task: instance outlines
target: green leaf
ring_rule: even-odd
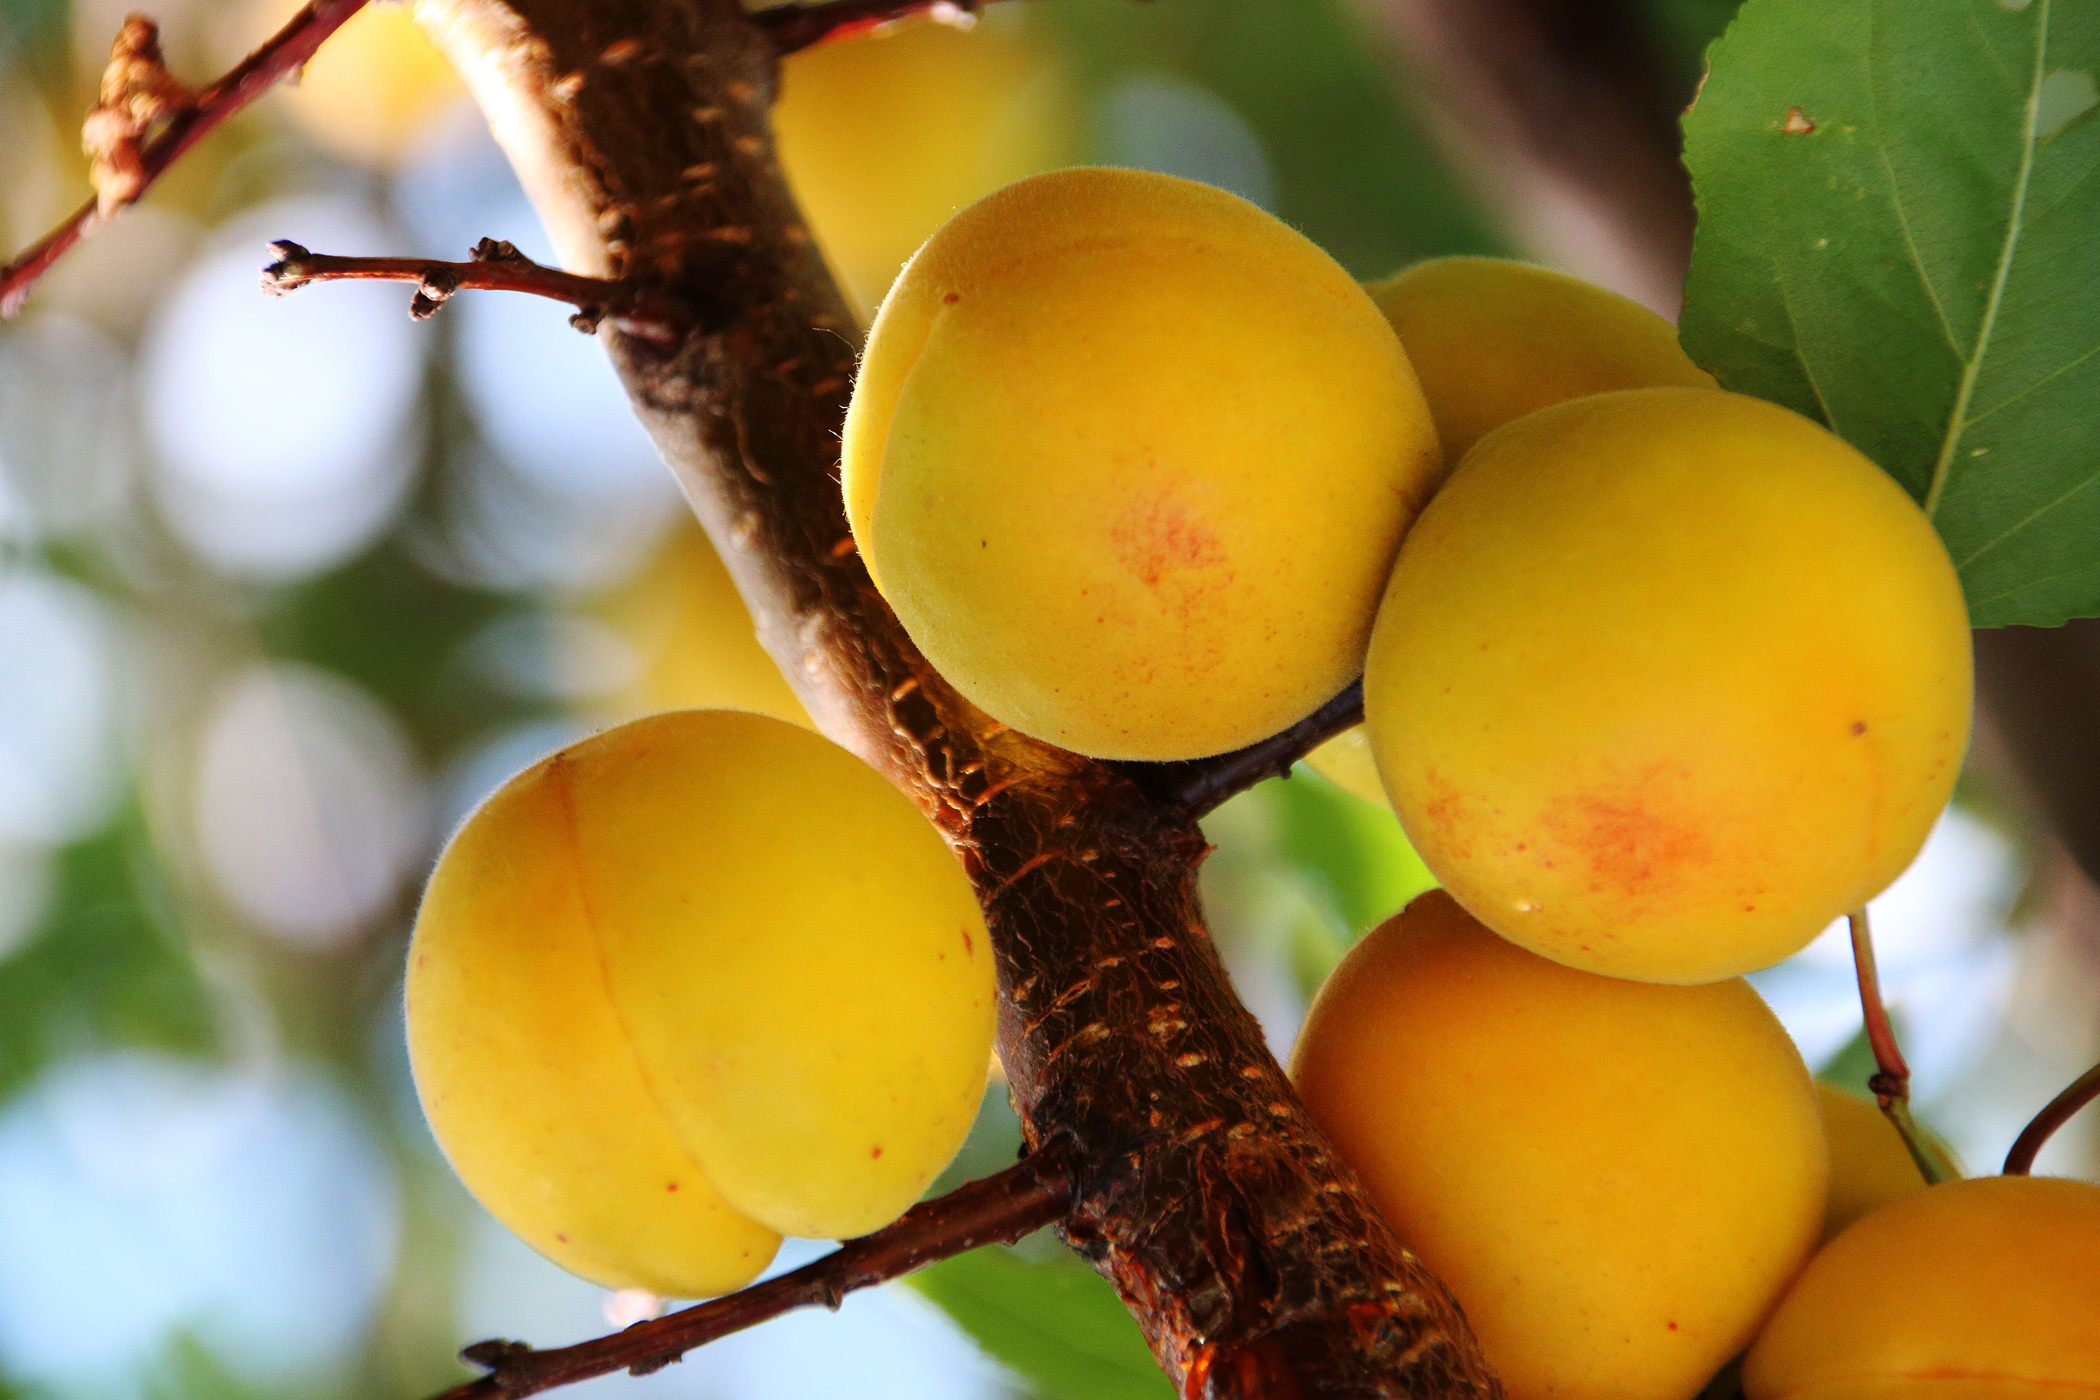
[[[1043,1400],[1171,1400],[1176,1391],[1156,1365],[1137,1325],[1109,1285],[1075,1256],[1063,1251],[1035,1263],[1006,1248],[988,1247],[952,1258],[912,1276],[910,1283],[950,1315],[991,1355],[1026,1381]]]
[[[2083,0],[1751,0],[1710,56],[1711,73],[1684,127],[1700,217],[1683,327],[1686,349],[1728,387],[1766,397],[1826,423],[1899,479],[1932,517],[1959,568],[1975,625],[2050,624],[2100,613],[2100,157],[2094,76],[2100,73],[2100,7]]]
[[[1407,839],[1391,809],[1356,798],[1301,766],[1291,778],[1266,782],[1260,790],[1271,803],[1278,819],[1279,853],[1305,876],[1348,931],[1349,943],[1438,883]]]

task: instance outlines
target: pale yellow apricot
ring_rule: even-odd
[[[1990,1177],[1938,1184],[1866,1215],[1820,1250],[1763,1330],[1745,1361],[1744,1382],[1749,1400],[2063,1400],[2100,1394],[2100,1184],[2051,1178]]]
[[[1305,757],[1306,764],[1323,778],[1364,801],[1387,806],[1387,799],[1377,774],[1367,730],[1360,724],[1346,730],[1311,750]]]
[[[1775,963],[1884,888],[1912,860],[1949,796],[1967,742],[1971,702],[1971,645],[1959,580],[1928,520],[1893,480],[1827,430],[1762,400],[1710,390],[1658,388],[1590,396],[1531,413],[1482,439],[1438,494],[1402,548],[1378,620],[1365,677],[1367,720],[1384,784],[1417,851],[1459,902],[1500,933],[1543,955],[1592,971],[1674,983],[1715,979]]]
[[[783,721],[730,711],[677,711],[635,721],[576,744],[516,777],[471,818],[442,859],[418,922],[409,974],[410,1053],[431,1126],[470,1189],[527,1241],[588,1276],[676,1294],[716,1291],[763,1265],[771,1232],[842,1238],[880,1227],[910,1205],[959,1148],[981,1099],[995,1015],[992,961],[980,910],[965,875],[933,827],[883,778],[829,741]],[[663,1228],[679,1197],[717,1194],[725,1205],[708,1216],[732,1245]]]
[[[1024,15],[989,13],[969,32],[927,19],[908,20],[853,39],[810,47],[784,58],[773,121],[782,168],[813,233],[864,323],[914,250],[957,209],[1013,180],[1069,163],[1076,146],[1075,105],[1060,54],[1043,30]]]
[[[1831,1181],[1823,1231],[1825,1242],[1869,1212],[1926,1188],[1927,1182],[1893,1124],[1875,1105],[1828,1084],[1817,1083],[1818,1104],[1831,1154]]]
[[[997,720],[1063,747],[1104,758],[1181,759],[1228,750],[1284,728],[1336,693],[1357,674],[1378,593],[1400,538],[1442,471],[1433,428],[1398,341],[1363,291],[1320,249],[1257,207],[1212,187],[1136,170],[1074,169],[1022,180],[962,211],[916,254],[877,315],[845,427],[842,474],[847,511],[863,557],[910,635],[949,681]]]
[[[683,512],[642,568],[603,595],[588,600],[582,611],[611,627],[632,648],[639,664],[633,678],[604,701],[607,718],[622,719],[675,708],[726,708],[746,710],[814,727],[775,663],[758,642],[750,614],[718,554],[697,521]]]
[[[1308,1108],[1399,1236],[1452,1289],[1513,1400],[1688,1400],[1746,1342],[1808,1256],[1822,1219],[1827,1158],[1808,1072],[1779,1022],[1742,980],[1678,988],[1606,978],[1553,964],[1494,936],[1441,891],[1430,891],[1353,948],[1319,993],[1292,1056],[1291,1073]]]
[[[1714,380],[1686,357],[1671,324],[1642,305],[1578,278],[1534,265],[1503,259],[1463,255],[1420,263],[1367,288],[1405,345],[1436,421],[1448,462],[1456,463],[1484,433],[1551,403],[1611,390],[1659,386],[1714,387]]]
[[[442,114],[463,104],[467,91],[437,49],[415,24],[406,5],[368,4],[339,28],[305,65],[298,83],[285,89],[281,100],[292,119],[332,155],[367,166],[389,167],[413,152]],[[247,25],[257,40],[280,27],[299,7],[295,0],[261,0],[252,6]]]

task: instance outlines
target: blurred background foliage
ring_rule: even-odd
[[[399,289],[335,286],[272,302],[256,288],[266,239],[290,236],[321,250],[457,255],[486,233],[549,256],[534,219],[477,117],[399,8],[374,6],[327,46],[298,89],[273,95],[194,152],[146,202],[78,251],[0,332],[0,1397],[414,1397],[455,1382],[459,1345],[492,1334],[559,1344],[647,1307],[565,1277],[488,1221],[447,1172],[417,1113],[400,1034],[400,960],[418,886],[445,832],[502,778],[593,725],[669,705],[725,704],[801,716],[593,346],[547,304],[471,295],[415,326]],[[952,208],[1030,171],[1086,160],[1151,167],[1229,187],[1303,228],[1361,277],[1440,253],[1503,249],[1468,193],[1494,172],[1452,170],[1416,114],[1375,5],[1336,0],[1050,0],[996,7],[971,31],[917,23],[789,60],[779,120],[785,161],[821,243],[864,317],[908,253]],[[2027,1115],[2096,1054],[2094,945],[2075,917],[2087,895],[1980,770],[1912,873],[1877,905],[1884,963],[1927,1114],[1974,1165],[1992,1162]],[[1043,1236],[731,1340],[646,1379],[606,1378],[592,1389],[740,1400],[828,1395],[1103,1400],[1170,1393],[1111,1292]],[[1384,806],[1305,773],[1244,795],[1213,816],[1203,884],[1220,950],[1282,1055],[1319,980],[1356,936],[1430,883]],[[0,243],[20,247],[86,193],[75,133],[125,6],[109,0],[0,0]],[[1812,1060],[1858,1083],[1858,1017],[1841,940],[1827,939],[1757,980]],[[197,80],[228,65],[290,12],[290,0],[166,0],[157,8],[175,71]],[[1649,0],[1652,40],[1688,95],[1729,0]],[[947,1185],[1011,1161],[1019,1130],[997,1084]],[[2045,1168],[2094,1175],[2094,1135],[2086,1124],[2060,1137]],[[823,1249],[791,1241],[783,1269]]]

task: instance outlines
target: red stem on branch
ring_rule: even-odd
[[[140,150],[137,187],[126,202],[131,202],[193,144],[311,58],[323,41],[366,4],[366,0],[310,0],[283,28],[222,77],[198,93],[192,102],[169,118],[165,127]],[[98,213],[98,200],[93,198],[0,271],[0,317],[18,313],[31,286],[71,247],[108,217]]]
[[[1878,1067],[1868,1084],[1882,1111],[1896,1129],[1927,1183],[1937,1183],[1960,1175],[1944,1154],[1921,1130],[1909,1112],[1908,1087],[1910,1072],[1896,1040],[1893,1026],[1881,994],[1867,911],[1863,907],[1847,915],[1866,1031]]]
[[[2017,1176],[2029,1174],[2038,1154],[2055,1131],[2087,1105],[2100,1099],[2100,1064],[2096,1064],[2048,1104],[2022,1131],[2009,1152],[2003,1167],[2003,1174]]]
[[[932,1263],[993,1242],[1010,1243],[1060,1219],[1070,1207],[1074,1182],[1063,1164],[1039,1152],[1003,1172],[916,1206],[887,1228],[843,1244],[837,1251],[801,1268],[713,1300],[576,1345],[541,1351],[518,1342],[484,1341],[464,1350],[463,1359],[488,1368],[488,1374],[445,1393],[439,1400],[507,1400],[621,1370],[645,1374],[680,1360],[688,1350],[801,1307],[820,1305],[836,1310],[847,1293],[895,1279]]]

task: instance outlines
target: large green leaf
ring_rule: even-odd
[[[1153,1360],[1140,1332],[1111,1287],[1075,1256],[1062,1252],[1035,1263],[1006,1248],[988,1247],[952,1258],[914,1275],[910,1282],[951,1316],[992,1356],[1027,1381],[1033,1392],[1047,1400],[1172,1400],[1175,1391]]]
[[[1710,55],[1710,75],[1684,126],[1701,218],[1683,322],[1686,348],[1729,387],[1763,396],[1826,422],[1900,480],[1932,516],[1960,571],[1976,625],[2049,624],[2100,613],[2100,120],[2093,115],[2100,62],[2100,7],[2089,0],[1751,0]]]

